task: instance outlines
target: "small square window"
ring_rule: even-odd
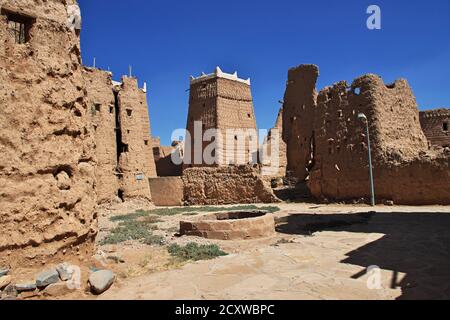
[[[443,125],[443,131],[447,132],[448,130],[449,132],[449,123],[448,122],[444,122]]]
[[[95,104],[95,108],[96,112],[100,112],[101,110],[101,105],[99,104]]]
[[[148,145],[148,140],[144,140],[144,143],[147,147]]]
[[[111,114],[114,113],[114,109],[111,105],[109,108],[109,111]]]
[[[132,110],[130,109],[126,109],[127,114],[130,118],[132,115]]]
[[[14,39],[16,44],[22,44],[27,43],[30,39],[30,31],[32,27],[36,20],[36,19],[28,16],[2,9],[1,14],[6,16],[8,21],[8,29],[10,36]]]

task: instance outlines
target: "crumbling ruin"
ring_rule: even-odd
[[[76,5],[76,1],[24,1],[0,0],[0,7],[0,152],[2,156],[0,160],[0,219],[2,230],[0,237],[0,265],[6,262],[13,264],[21,259],[55,255],[63,249],[74,250],[79,246],[80,252],[89,251],[96,232],[96,218],[93,213],[96,203],[95,188],[95,145],[94,134],[89,124],[88,98],[84,88],[84,81],[80,55],[80,44],[77,29],[71,30],[67,25],[69,6]]]
[[[332,200],[349,200],[369,197],[368,155],[367,140],[363,125],[357,117],[359,113],[364,113],[368,118],[373,149],[375,183],[376,193],[379,200],[392,200],[396,203],[407,204],[450,204],[450,183],[449,154],[443,151],[429,150],[427,140],[420,126],[419,113],[414,96],[406,80],[399,80],[392,84],[386,86],[380,77],[370,74],[356,79],[350,86],[344,81],[323,89],[318,95],[315,88],[318,75],[318,67],[311,65],[303,65],[289,70],[287,87],[284,102],[284,111],[283,118],[284,138],[288,146],[288,170],[292,170],[300,180],[307,180],[312,194],[318,198]]]
[[[155,137],[153,140],[153,152],[154,160],[156,165],[157,177],[168,177],[181,176],[182,172],[182,164],[174,164],[173,158],[179,159],[183,159],[183,143],[179,141],[174,141],[171,146],[162,146],[159,137]],[[173,154],[176,153],[176,155]]]
[[[281,177],[285,177],[287,174],[286,167],[287,165],[286,144],[284,141],[282,136],[283,132],[283,109],[281,108],[278,114],[276,122],[274,127],[269,131],[267,136],[260,150],[260,161],[262,165],[261,171],[263,176],[266,176],[272,178]]]
[[[0,160],[0,212],[2,231],[0,238],[0,264],[12,264],[62,254],[76,253],[80,258],[90,254],[96,233],[95,205],[118,200],[140,199],[150,204],[151,197],[148,178],[157,176],[152,150],[152,143],[145,90],[139,88],[135,78],[124,77],[121,83],[113,83],[111,73],[83,67],[81,61],[79,36],[81,25],[80,10],[75,0],[64,1],[54,0],[44,2],[0,0],[0,33],[0,123],[1,127],[0,150],[2,156]]]
[[[186,204],[191,205],[215,205],[228,204],[251,203],[274,203],[280,201],[274,194],[267,181],[262,178],[259,167],[249,166],[231,166],[215,168],[206,167],[200,168],[191,168],[184,170],[182,178],[184,183],[184,199]]]
[[[128,200],[137,198],[150,201],[151,197],[147,179],[157,176],[152,150],[152,142],[145,89],[139,89],[136,78],[124,77],[120,83],[112,80],[112,73],[92,68],[84,68],[83,75],[86,81],[86,88],[88,95],[90,117],[95,134],[97,163],[96,170],[97,181],[96,188],[99,203]]]
[[[436,110],[431,110],[420,112],[420,120],[422,128],[431,146],[445,147],[450,148],[450,109],[438,109]]]

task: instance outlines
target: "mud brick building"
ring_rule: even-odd
[[[439,109],[435,110],[431,110],[420,112],[420,120],[422,128],[428,140],[432,146],[446,147],[450,147],[450,109]]]
[[[150,126],[145,91],[139,88],[136,79],[124,77],[121,83],[113,83],[110,73],[82,67],[80,43],[81,15],[76,0],[50,0],[46,1],[16,0],[0,0],[0,155],[0,256],[0,265],[28,263],[39,263],[51,257],[57,259],[58,255],[89,256],[92,252],[94,239],[97,233],[97,220],[95,209],[98,204],[116,200],[141,199],[150,203],[151,199],[148,178],[157,175],[152,153]]]
[[[358,78],[350,85],[343,81],[326,88],[317,93],[315,85],[320,71],[313,65],[303,65],[289,70],[287,86],[284,101],[283,127],[284,131],[283,136],[288,146],[288,170],[292,170],[300,180],[307,180],[313,195],[318,198],[333,200],[348,200],[369,197],[368,150],[365,126],[358,118],[358,114],[362,112],[368,117],[373,151],[376,194],[379,200],[392,200],[396,203],[407,204],[450,204],[450,154],[445,150],[429,150],[428,142],[419,122],[419,113],[414,96],[406,80],[399,80],[387,86],[380,77],[370,74]]]
[[[0,235],[0,260],[13,264],[19,259],[26,257],[32,258],[40,256],[57,254],[61,248],[77,244],[81,245],[80,252],[89,251],[96,232],[96,220],[93,213],[96,204],[95,185],[95,136],[89,124],[88,99],[85,90],[80,54],[79,30],[73,23],[76,17],[71,14],[73,6],[77,7],[76,1],[26,1],[0,0],[0,129],[0,222],[2,231]]]
[[[191,136],[190,141],[186,141],[185,152],[191,163],[185,163],[185,167],[212,165],[204,162],[203,158],[194,157],[196,142],[202,151],[213,141],[217,144],[216,151],[211,153],[216,160],[214,166],[226,166],[236,164],[246,164],[252,161],[257,154],[258,145],[256,129],[256,122],[250,84],[250,79],[246,80],[240,79],[236,73],[232,74],[224,73],[218,66],[214,73],[195,78],[191,76],[189,107],[187,125],[187,130]],[[209,141],[202,141],[202,136],[209,129],[217,129],[221,134]],[[197,122],[197,130],[194,129]]]
[[[123,77],[121,82],[112,81],[112,73],[92,68],[84,68],[83,72],[88,96],[89,110],[95,138],[97,159],[96,174],[97,179],[96,188],[99,203],[110,202],[116,200],[144,199],[151,201],[148,178],[156,177],[156,169],[153,157],[151,132],[146,95],[145,89],[140,89],[136,78]]]

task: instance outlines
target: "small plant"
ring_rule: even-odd
[[[174,257],[182,261],[189,261],[210,260],[222,256],[228,255],[220,249],[217,245],[199,245],[195,243],[190,243],[183,247],[176,244],[172,244],[172,245],[168,247],[168,252]]]
[[[141,241],[146,244],[162,244],[162,237],[153,235],[145,223],[140,222],[136,221],[122,221],[116,228],[112,229],[109,235],[99,243],[102,245],[109,244],[115,244],[123,242],[130,240],[137,240]]]

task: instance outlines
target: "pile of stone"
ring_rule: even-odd
[[[20,283],[12,283],[12,276],[8,274],[11,272],[9,267],[0,268],[0,300],[6,300],[27,299],[41,297],[62,297],[75,291],[81,289],[81,275],[76,273],[78,268],[66,263],[62,263],[55,267],[44,271],[37,275],[36,279],[32,281]],[[115,280],[115,276],[113,272],[108,270],[99,270],[91,273],[88,284],[92,293],[97,294],[101,294],[111,287]]]

